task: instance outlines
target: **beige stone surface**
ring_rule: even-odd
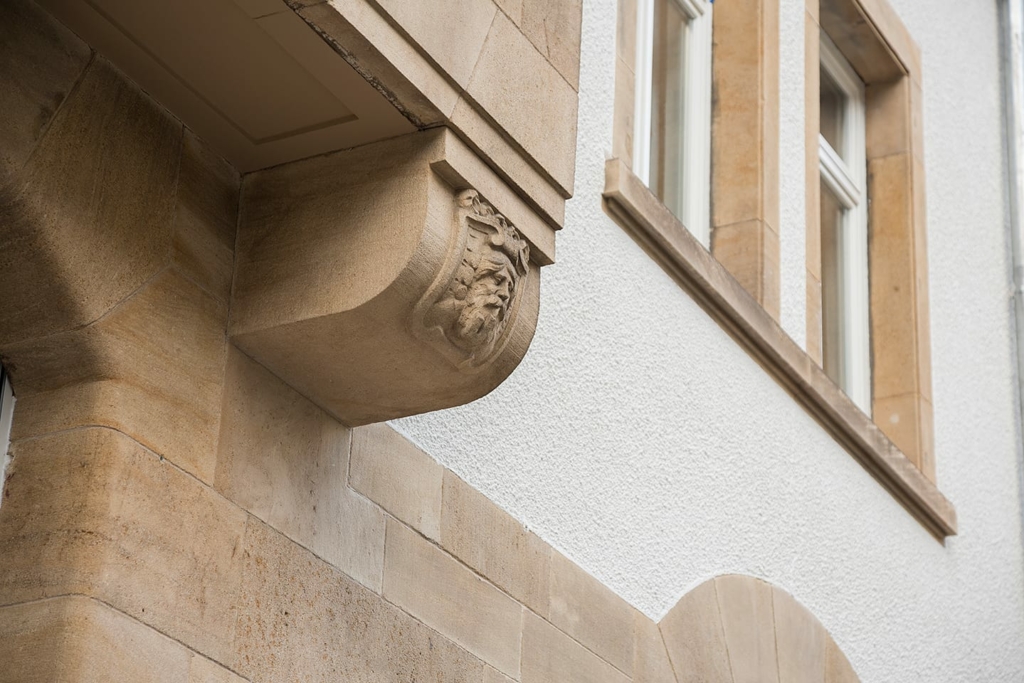
[[[807,309],[806,316],[807,335],[806,340],[806,350],[808,355],[813,362],[820,366],[823,361],[822,322],[822,287],[820,281],[811,273],[807,271],[806,288]]]
[[[825,648],[825,683],[859,683],[859,679],[845,656],[831,637],[827,637]]]
[[[633,677],[634,683],[676,683],[676,678],[665,645],[661,632],[657,624],[640,612],[634,612],[634,654]]]
[[[582,0],[523,0],[521,28],[524,34],[570,84],[576,91],[579,87],[580,51],[582,12]]]
[[[728,652],[716,588],[714,580],[709,580],[690,591],[665,615],[659,625],[679,683],[733,683]]]
[[[914,253],[910,175],[910,154],[904,153],[868,161],[869,180],[871,240],[870,244],[873,378],[874,397],[882,398],[917,391],[917,338],[914,299],[915,292]]]
[[[627,683],[630,679],[620,671],[603,660],[550,624],[531,612],[525,610],[523,624],[522,683],[549,683],[555,681],[562,683]]]
[[[520,650],[523,607],[449,555],[400,522],[388,519],[387,542],[383,594],[385,598],[503,673],[515,679],[519,678]]]
[[[248,175],[244,184],[230,327],[234,344],[347,425],[356,426],[463,404],[487,394],[506,378],[524,356],[535,329],[539,296],[539,271],[520,233],[504,223],[507,239],[495,240],[483,225],[503,219],[501,200],[484,194],[469,178],[480,169],[449,158],[467,153],[445,129],[405,136]],[[480,268],[467,249],[477,242],[495,258],[516,257],[503,276]],[[482,315],[485,333],[458,338],[460,314]],[[512,283],[498,306],[489,305],[482,296],[500,275]],[[454,295],[466,281],[473,286],[473,297]],[[484,180],[493,187],[504,186],[495,176]]]
[[[577,565],[553,550],[551,561],[550,586],[550,622],[610,663],[628,676],[632,676],[634,635],[633,628],[633,608],[610,589]]]
[[[247,680],[214,662],[198,654],[193,654],[190,661],[188,677],[188,683],[243,683]]]
[[[883,82],[897,79],[905,73],[904,67],[892,51],[890,43],[876,29],[864,11],[864,4],[858,0],[821,0],[819,10],[819,18],[821,27],[831,38],[865,83]]]
[[[446,78],[424,54],[374,5],[361,0],[335,0],[331,2],[316,0],[290,0],[289,4],[297,8],[298,14],[334,45],[343,46],[350,62],[354,62],[361,73],[387,89],[389,100],[415,124],[423,126],[436,125],[450,115],[461,90]]]
[[[384,550],[384,517],[379,508],[347,487],[350,431],[234,347],[229,350],[214,487],[223,495],[371,589],[380,592]]]
[[[430,55],[451,78],[462,87],[466,88],[497,10],[492,0],[455,0],[439,3],[409,2],[405,0],[380,0],[378,4],[426,53]]]
[[[772,586],[762,581],[741,575],[726,575],[715,578],[715,583],[724,634],[734,683],[768,683],[779,680],[772,601]]]
[[[874,398],[872,405],[872,417],[881,430],[902,451],[924,472],[929,462],[933,468],[933,457],[930,438],[931,426],[931,407],[929,402],[917,393],[909,393],[893,396]]]
[[[0,73],[0,91],[5,95],[0,101],[0,119],[4,122],[0,129],[0,186],[25,163],[55,113],[84,69],[90,55],[89,47],[34,3],[27,0],[11,0],[0,4],[0,62],[5,66]]]
[[[352,433],[351,459],[349,476],[352,487],[378,504],[390,513],[432,539],[439,539],[440,527],[443,467],[385,423],[355,428]]]
[[[190,652],[179,643],[98,601],[80,596],[66,596],[52,599],[0,608],[0,683],[49,683],[53,681],[73,681],[77,683],[108,683],[112,681],[130,681],[134,683],[215,683],[218,678],[189,679]]]
[[[911,130],[910,79],[906,77],[893,82],[867,84],[865,88],[866,106],[866,139],[867,157],[871,159],[910,151],[912,136]]]
[[[763,220],[754,219],[733,224],[714,227],[711,234],[712,254],[737,280],[746,290],[773,318],[778,319],[780,307],[779,242],[777,233]]]
[[[791,595],[777,587],[772,587],[772,595],[778,663],[779,679],[782,683],[824,683],[826,631],[819,621],[802,605],[795,600]]]
[[[211,152],[190,131],[186,130],[182,152],[177,185],[173,239],[174,260],[183,272],[221,300],[227,301],[230,294],[240,181],[238,174],[229,164]]]
[[[512,683],[513,679],[506,676],[492,667],[488,666],[484,666],[483,677],[482,679],[483,683]]]
[[[770,164],[778,156],[778,0],[756,0],[749,2],[724,4],[715,8],[713,75],[715,98],[712,114],[712,225],[716,227],[757,219],[777,225],[778,188],[776,167]]]
[[[495,0],[499,9],[507,15],[517,26],[521,26],[524,0]]]
[[[7,604],[72,593],[90,595],[221,662],[229,652],[235,620],[235,589],[240,578],[242,536],[246,515],[195,479],[112,429],[89,428],[13,443],[4,504],[0,509],[0,595]]]
[[[545,173],[525,158],[498,132],[491,125],[485,116],[466,98],[460,98],[454,109],[450,123],[453,129],[481,145],[482,155],[495,167],[505,170],[521,193],[536,202],[536,206],[544,221],[556,229],[560,229],[564,223],[566,191],[552,184]],[[530,238],[543,251],[550,261],[554,260],[554,240],[552,236],[549,244],[544,244],[536,237]]]
[[[503,14],[497,14],[467,90],[468,94],[505,130],[511,135],[565,193],[572,193],[574,173],[577,105],[577,96],[572,87]]]
[[[226,344],[224,336],[226,305],[173,269],[166,269],[136,294],[89,327],[3,348],[19,390],[19,418],[12,427],[16,438],[99,424],[120,430],[204,481],[212,481],[218,435]]]
[[[348,680],[369,681],[444,681],[448,683],[479,683],[484,674],[481,661],[326,563],[257,520],[249,518],[244,549],[239,554],[244,560],[244,576],[237,604],[238,613],[232,669],[254,680],[293,680],[311,682]]]
[[[547,616],[551,548],[481,493],[467,484],[450,471],[444,470],[443,489],[439,540],[443,547],[516,599],[541,616]]]
[[[13,182],[0,188],[0,221],[5,227],[0,242],[0,286],[6,294],[0,302],[0,316],[6,322],[0,332],[0,345],[66,330],[91,322],[145,283],[167,262],[182,126],[101,58],[93,60],[73,93],[57,112],[31,158]],[[46,306],[33,306],[30,302],[46,302]]]
[[[635,72],[637,28],[637,17],[638,7],[637,0],[619,0],[617,4],[617,16],[616,49],[618,59],[622,61],[630,72]]]
[[[613,156],[622,160],[627,166],[632,167],[632,157],[634,144],[635,92],[635,75],[622,58],[616,58],[615,92],[613,134]]]

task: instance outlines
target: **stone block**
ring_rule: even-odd
[[[575,148],[577,124],[577,94],[571,85],[503,14],[498,14],[495,19],[467,92],[538,164],[568,197],[572,192],[575,163]],[[524,3],[524,23],[527,8]]]
[[[754,219],[733,224],[714,227],[712,231],[712,252],[716,258],[744,288],[773,318],[778,319],[780,307],[779,242],[777,233],[763,220]]]
[[[915,250],[912,214],[911,154],[903,153],[868,161],[868,188],[871,199],[869,207],[871,283],[873,394],[877,399],[918,391],[917,338],[917,323],[915,313]]]
[[[617,58],[615,64],[616,73],[615,84],[613,156],[622,160],[627,167],[632,168],[632,158],[634,146],[635,95],[635,75],[621,58]]]
[[[523,0],[521,28],[523,32],[541,54],[545,56],[548,60],[575,90],[579,89],[580,48],[582,17],[582,0]]]
[[[353,429],[349,478],[353,488],[375,502],[397,518],[436,541],[440,532],[443,467],[385,423]]]
[[[448,470],[444,471],[440,534],[441,545],[514,598],[542,616],[548,616],[548,601],[551,548],[535,535],[480,493]]]
[[[211,152],[190,131],[185,130],[177,187],[172,244],[174,252],[174,261],[184,273],[222,301],[227,301],[230,294],[240,181],[238,174],[232,166]]]
[[[63,596],[57,598],[0,608],[0,683],[49,683],[53,681],[73,681],[77,683],[108,683],[112,681],[130,681],[134,683],[193,683],[189,676],[190,652],[179,643],[98,601],[81,596]],[[193,680],[214,683],[217,679],[206,678]]]
[[[532,612],[524,611],[521,683],[549,683],[555,681],[562,683],[627,683],[631,680],[617,669]]]
[[[312,683],[345,680],[385,683],[389,681],[444,681],[448,683],[479,683],[485,666],[479,660],[320,559],[258,521],[250,519],[243,553],[245,568],[238,604],[239,612],[232,669],[254,680],[298,680]]]
[[[660,629],[657,624],[640,612],[634,612],[634,650],[633,683],[677,683]]]
[[[492,667],[488,666],[485,666],[482,681],[485,683],[513,683],[513,679],[509,678]]]
[[[866,105],[866,150],[868,159],[910,152],[912,138],[911,125],[911,81],[908,76],[896,81],[870,84],[865,87]]]
[[[0,302],[0,345],[68,330],[92,322],[145,283],[167,262],[182,126],[103,59],[97,58],[89,65],[73,93],[60,108],[28,162],[14,180],[0,187],[0,223],[5,226],[0,242],[0,287],[6,294]]]
[[[825,683],[859,683],[859,679],[846,657],[831,637],[827,637],[825,648]]]
[[[486,394],[502,382],[522,358],[535,330],[540,277],[528,243],[492,202],[497,191],[484,198],[447,155],[451,133],[443,130],[410,135],[249,175],[244,183],[230,334],[241,349],[351,427],[461,404]]]
[[[221,662],[229,652],[235,620],[235,596],[241,568],[241,546],[246,514],[192,477],[112,429],[89,428],[13,443],[4,503],[0,510],[0,595],[6,604],[74,593],[94,597]]]
[[[779,680],[772,602],[772,587],[765,582],[739,575],[724,575],[714,580],[729,659],[733,683],[770,683]]]
[[[710,580],[693,589],[682,597],[663,618],[659,626],[679,683],[733,683],[729,658],[714,580]]]
[[[772,587],[773,608],[778,659],[779,680],[785,683],[824,683],[825,657],[825,642],[828,637],[824,628],[816,618],[790,595],[777,587]]]
[[[188,676],[188,683],[245,683],[246,679],[241,677],[220,665],[198,654],[194,654],[191,659]]]
[[[884,434],[921,470],[925,471],[924,465],[931,457],[930,438],[927,442],[924,427],[927,424],[930,437],[931,407],[927,400],[915,393],[873,399],[872,407],[872,418]]]
[[[503,673],[515,679],[519,678],[522,606],[453,558],[401,523],[389,518],[383,594],[385,598]]]
[[[441,3],[408,2],[404,0],[381,0],[378,5],[460,86],[466,88],[497,10],[492,0],[454,0]]]
[[[634,641],[633,609],[628,603],[591,575],[556,551],[552,551],[550,581],[550,622],[613,665],[628,676],[632,676]]]
[[[229,354],[214,488],[257,517],[375,591],[380,592],[384,550],[384,517],[379,508],[347,487],[350,431],[238,350],[231,347]]]
[[[11,0],[0,4],[0,75],[0,91],[5,95],[0,101],[0,118],[4,123],[0,130],[0,185],[4,184],[26,161],[57,110],[85,68],[90,56],[90,49],[86,44],[34,3],[27,0]]]
[[[510,20],[518,26],[520,26],[522,21],[522,13],[524,0],[496,0],[497,5],[500,10],[505,13]]]
[[[99,425],[118,429],[204,481],[211,481],[214,472],[226,347],[224,332],[227,306],[173,269],[166,270],[96,323],[80,329],[2,348],[18,390],[19,418],[13,423],[14,439],[84,426]]]

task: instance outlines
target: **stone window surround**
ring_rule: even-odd
[[[885,488],[939,540],[957,533],[956,511],[935,485],[932,446],[921,123],[920,55],[918,48],[885,0],[820,0],[808,0],[806,14],[807,122],[807,204],[808,339],[806,352],[778,325],[778,187],[776,174],[778,154],[778,0],[751,0],[742,12],[721,11],[744,3],[726,3],[716,7],[713,56],[716,94],[712,134],[712,246],[710,254],[631,171],[635,0],[619,0],[613,156],[606,164],[605,208],[695,300],[809,411]],[[865,80],[867,99],[868,191],[873,200],[869,211],[874,415],[896,415],[896,419],[874,423],[827,377],[821,367],[818,129],[818,54],[819,25],[830,35]],[[757,49],[757,70],[743,64],[744,56],[722,50],[720,43],[755,20],[760,38],[742,42]],[[739,89],[723,93],[724,79],[741,67],[759,78],[744,95],[751,102],[724,104],[722,98],[739,97]],[[729,131],[743,130],[744,148],[761,150],[759,155],[739,155]],[[752,158],[758,161],[757,169],[739,169]]]
[[[879,427],[931,482],[935,481],[930,354],[922,122],[921,60],[919,49],[886,0],[819,0],[809,0],[805,14],[806,90],[806,141],[818,140],[819,56],[820,31],[826,32],[865,82],[869,241],[869,288],[871,319],[872,415]],[[806,156],[807,195],[807,349],[816,362],[821,363],[820,196],[818,158]]]

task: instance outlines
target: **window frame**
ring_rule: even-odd
[[[820,66],[839,88],[845,99],[842,118],[842,150],[835,150],[821,133],[819,117],[818,146],[819,174],[822,181],[839,201],[843,209],[840,225],[839,282],[841,305],[839,327],[840,355],[837,382],[858,407],[868,415],[872,414],[872,393],[868,231],[868,200],[866,158],[866,100],[864,83],[839,49],[824,31],[820,31]]]
[[[712,66],[711,60],[713,15],[713,5],[706,0],[663,0],[674,4],[686,18],[683,64],[683,128],[679,153],[682,158],[681,172],[682,215],[676,216],[706,248],[710,248]],[[632,154],[632,172],[650,187],[651,129],[653,98],[654,23],[655,0],[636,0],[636,38],[633,147]]]

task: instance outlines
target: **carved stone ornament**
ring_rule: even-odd
[[[468,370],[482,366],[500,352],[506,340],[506,334],[517,314],[521,290],[525,287],[529,270],[530,248],[514,226],[474,190],[465,190],[455,197],[460,226],[446,262],[437,279],[417,306],[418,333],[461,369]]]

